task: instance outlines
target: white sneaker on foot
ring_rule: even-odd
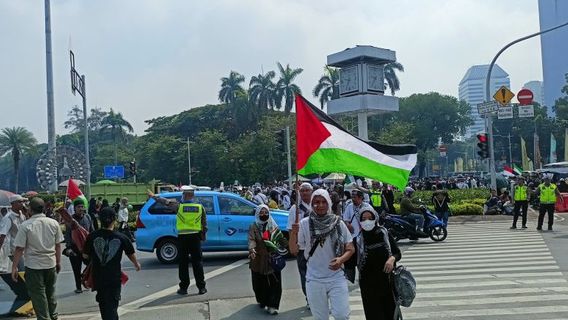
[[[278,314],[278,310],[274,308],[270,307],[267,310],[268,313],[272,315],[276,315]]]

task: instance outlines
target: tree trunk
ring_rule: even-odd
[[[19,150],[16,149],[14,150],[13,151],[14,171],[15,175],[15,193],[18,194],[19,192],[19,165],[20,157]]]

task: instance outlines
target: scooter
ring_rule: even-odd
[[[403,239],[417,240],[420,238],[429,238],[436,242],[440,242],[445,240],[447,236],[447,227],[442,220],[437,217],[424,206],[422,206],[422,213],[425,219],[423,228],[424,234],[419,236],[416,225],[408,222],[399,215],[394,215],[390,214],[385,217],[384,224],[396,241]]]

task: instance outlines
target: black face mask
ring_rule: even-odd
[[[268,220],[269,216],[267,215],[260,215],[259,218],[260,221],[264,221],[263,222]]]

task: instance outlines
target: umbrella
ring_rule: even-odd
[[[342,181],[345,179],[346,175],[341,173],[332,173],[324,178],[325,181]]]
[[[62,182],[58,185],[61,187],[68,187],[69,180],[66,180]],[[77,179],[73,179],[73,180],[78,186],[81,185],[85,185],[85,182],[82,181]]]
[[[10,206],[9,197],[15,194],[13,193],[8,191],[2,190],[0,190],[0,206]]]
[[[29,191],[25,193],[24,196],[24,197],[31,198],[38,196],[38,192],[34,191]]]
[[[300,175],[293,175],[292,177],[292,181],[296,181],[296,177],[298,177],[298,180],[304,182],[309,181],[311,180]]]
[[[116,182],[115,181],[107,180],[100,180],[95,183],[95,185],[105,185],[116,184]]]

